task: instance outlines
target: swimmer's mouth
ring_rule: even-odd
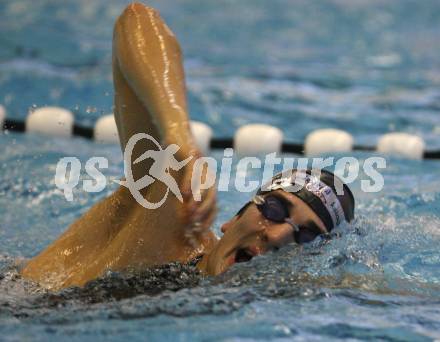
[[[241,263],[250,261],[255,255],[255,254],[250,251],[250,250],[242,248],[241,248],[236,251],[234,262],[237,263]]]

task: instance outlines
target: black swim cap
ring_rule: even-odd
[[[354,218],[354,211],[355,203],[353,195],[349,187],[330,171],[317,169],[292,169],[275,175],[271,180],[260,188],[256,195],[261,195],[265,192],[272,191],[280,189],[291,193],[302,200],[315,212],[325,225],[329,232],[343,222],[351,222]]]

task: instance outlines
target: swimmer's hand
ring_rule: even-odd
[[[181,171],[180,186],[183,199],[182,210],[180,216],[185,227],[185,237],[189,245],[195,248],[201,243],[210,231],[210,228],[217,214],[215,179],[215,171],[209,169],[206,163],[201,163],[199,159],[202,155],[197,148],[193,148],[185,153],[184,149],[176,155],[179,160],[183,160],[191,156],[191,160],[185,166]]]

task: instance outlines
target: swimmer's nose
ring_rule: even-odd
[[[267,227],[264,232],[264,239],[268,245],[269,249],[280,248],[294,241],[293,229],[290,225],[286,224],[279,224],[279,225]]]

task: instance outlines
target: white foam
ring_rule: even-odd
[[[41,107],[30,113],[26,119],[26,132],[33,132],[46,135],[55,136],[69,137],[72,135],[74,120],[73,113],[66,109],[58,107]]]

